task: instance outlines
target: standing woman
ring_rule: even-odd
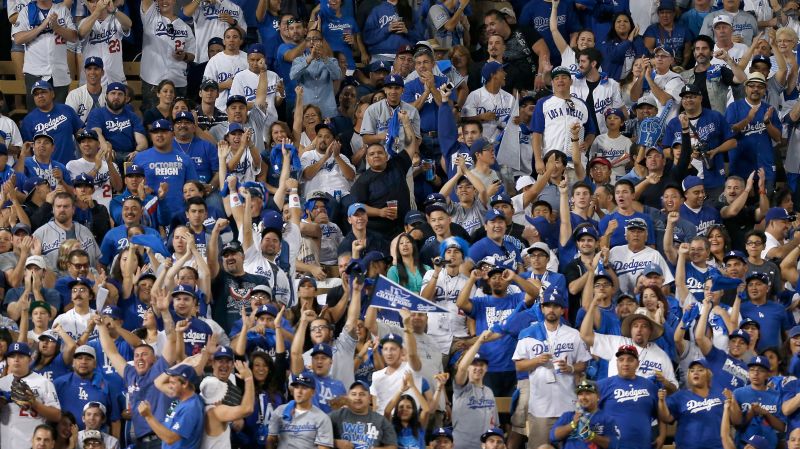
[[[422,287],[423,274],[432,268],[425,266],[420,267],[419,255],[417,246],[413,238],[410,234],[404,233],[399,236],[395,248],[395,254],[397,258],[396,264],[389,268],[387,275],[388,278],[415,293],[419,293]]]
[[[425,434],[430,408],[428,403],[424,398],[421,402],[422,411],[419,409],[415,400],[411,395],[400,394],[410,388],[417,397],[423,397],[417,389],[410,372],[405,379],[405,383],[395,396],[386,406],[385,416],[391,420],[397,435],[397,449],[425,449]]]
[[[195,38],[191,29],[175,12],[175,0],[141,0],[140,12],[143,26],[143,40],[141,66],[141,73],[143,97],[142,102],[142,110],[147,111],[155,102],[155,86],[163,80],[171,80],[178,95],[185,96],[187,84],[187,63],[194,60],[194,55],[187,50],[195,48]]]
[[[638,26],[634,26],[630,14],[626,12],[620,12],[615,15],[607,37],[599,47],[603,57],[604,68],[609,77],[616,80],[624,79],[631,70],[635,59],[646,54],[646,48],[642,39],[639,35]]]
[[[330,47],[323,38],[322,33],[318,30],[309,30],[306,39],[307,50],[304,54],[293,61],[290,73],[291,79],[296,82],[297,86],[302,86],[304,93],[307,97],[315,99],[314,103],[319,107],[324,118],[331,118],[337,115],[337,111],[333,81],[344,78],[338,63],[334,57]]]
[[[176,90],[174,81],[167,79],[158,82],[158,85],[151,88],[155,91],[155,105],[147,109],[144,109],[143,118],[143,123],[147,127],[157,120],[164,119],[171,119]],[[143,98],[147,92],[143,90]]]
[[[469,449],[485,430],[499,425],[499,416],[493,391],[483,383],[488,367],[488,358],[479,352],[481,345],[490,339],[492,332],[487,330],[482,333],[464,354],[458,364],[453,386],[453,399],[452,412],[454,447],[458,449]]]

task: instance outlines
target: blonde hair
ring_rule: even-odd
[[[776,32],[776,39],[781,36],[787,37],[794,41],[796,45],[798,41],[798,35],[796,31],[791,28],[787,27],[780,27]]]
[[[68,239],[63,242],[60,247],[58,252],[57,267],[60,270],[67,270],[69,259],[69,255],[73,250],[78,249],[82,249],[80,242],[76,239]],[[77,244],[77,248],[73,247]]]

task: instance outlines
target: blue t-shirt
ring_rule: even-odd
[[[154,386],[154,380],[166,370],[169,366],[168,362],[162,357],[158,357],[155,363],[147,372],[140,376],[132,365],[126,365],[124,373],[125,387],[129,393],[129,397],[132,413],[132,421],[134,428],[136,437],[140,438],[152,432],[152,430],[145,420],[138,412],[138,404],[143,400],[147,400],[150,404],[153,415],[156,420],[163,422],[168,408],[170,406],[171,400]],[[202,417],[200,417],[198,421],[202,421]]]
[[[683,26],[678,24],[674,24],[672,31],[668,31],[662,27],[657,22],[647,27],[643,36],[656,39],[656,47],[663,46],[671,50],[674,55],[682,57],[684,51],[685,45],[691,42],[693,38],[692,34],[688,29]]]
[[[721,439],[719,431],[723,413],[725,397],[720,391],[711,391],[707,397],[702,397],[689,390],[682,389],[666,398],[666,403],[670,413],[677,422],[677,430],[675,436],[676,447],[684,449],[694,449],[717,448],[722,447]]]
[[[794,398],[800,391],[800,381],[795,378],[784,385],[781,399],[783,404],[784,403]],[[800,408],[784,418],[788,425],[786,431],[788,435],[793,429],[800,427]]]
[[[742,302],[740,310],[742,318],[749,318],[759,323],[760,327],[760,336],[756,350],[761,351],[766,348],[780,346],[781,340],[781,332],[790,329],[793,325],[783,305],[774,301],[768,300],[764,305],[756,305],[750,301]]]
[[[697,213],[688,208],[686,204],[684,203],[680,205],[679,213],[681,218],[686,220],[694,226],[696,227],[696,235],[704,235],[709,228],[714,225],[723,225],[721,216],[719,212],[716,208],[708,206],[702,206]]]
[[[361,32],[354,18],[343,14],[339,18],[328,6],[321,6],[319,14],[321,19],[321,28],[323,37],[330,46],[332,51],[338,51],[344,54],[347,60],[347,68],[352,70],[356,69],[352,49],[349,44],[346,43],[344,38],[345,34],[351,34],[355,44],[356,34]]]
[[[759,391],[752,388],[749,384],[734,391],[734,397],[741,408],[743,414],[748,414],[752,404],[758,404],[769,413],[784,421],[780,405],[780,396],[777,391],[770,389]],[[754,435],[759,435],[767,439],[770,447],[777,447],[778,439],[778,432],[771,427],[766,419],[755,416],[744,430],[738,429],[737,436],[737,447],[743,448],[747,444],[747,440]]]
[[[41,375],[52,381],[70,372],[71,372],[71,367],[67,366],[63,358],[63,354],[59,353],[51,362],[39,370],[33,369],[34,365],[34,362],[31,363],[31,369]]]
[[[502,247],[486,236],[473,244],[469,249],[469,258],[477,265],[483,258],[491,255],[495,256],[497,263],[516,272],[517,263],[522,263],[521,252],[517,249],[515,245],[508,240],[504,238]]]
[[[565,266],[578,256],[577,243],[574,237],[570,236],[566,244],[561,247],[559,238],[559,249],[558,254],[560,266]],[[570,212],[570,221],[573,230],[583,223],[590,223],[595,229],[599,229],[599,223],[592,218],[585,219],[579,215],[572,212]]]
[[[551,61],[554,66],[560,65],[561,61],[561,53],[556,46],[551,32],[549,26],[552,4],[543,0],[531,0],[522,9],[517,23],[522,26],[534,28],[544,39],[548,46],[551,56]],[[581,26],[578,18],[579,14],[575,7],[574,0],[567,0],[559,3],[557,12],[558,28],[559,33],[563,36],[570,36],[571,33],[580,31]]]
[[[158,191],[160,182],[166,182],[168,186],[168,192],[160,203],[172,210],[179,210],[185,207],[183,196],[183,187],[187,181],[199,179],[193,163],[189,163],[191,159],[185,153],[174,148],[169,153],[163,153],[152,147],[137,154],[134,158],[133,163],[143,168],[145,173],[145,182],[154,192]]]
[[[704,298],[704,285],[706,281],[711,275],[714,272],[719,273],[717,269],[712,267],[707,267],[705,271],[701,271],[691,262],[685,262],[686,286],[690,293],[693,294],[695,299],[702,302]]]
[[[313,371],[306,369],[303,374],[314,378],[316,382],[316,386],[315,393],[312,399],[315,406],[319,408],[327,414],[331,412],[332,408],[329,402],[334,398],[347,395],[347,390],[342,382],[329,376],[318,376]]]
[[[419,111],[420,119],[420,128],[423,133],[434,131],[438,131],[438,113],[439,107],[434,100],[432,94],[428,94],[428,97]],[[422,94],[426,89],[420,78],[416,78],[406,84],[402,96],[402,101],[409,103],[415,102]],[[434,84],[437,88],[442,85],[447,83],[448,79],[443,76],[434,76]],[[455,91],[452,91],[450,97],[455,102]]]
[[[766,173],[766,180],[774,182],[776,175],[776,166],[771,139],[767,133],[764,121],[764,116],[770,105],[762,101],[754,117],[743,130],[736,134],[737,147],[729,152],[729,168],[730,174],[739,176],[746,180],[751,172],[759,168],[764,168]],[[745,98],[734,102],[727,107],[726,116],[728,122],[734,124],[743,120],[748,114],[752,108]],[[782,124],[774,107],[770,119],[773,126],[782,131]]]
[[[62,103],[54,103],[53,107],[50,112],[43,112],[37,107],[27,114],[21,123],[20,130],[23,141],[32,141],[36,134],[44,132],[51,136],[54,141],[54,151],[51,159],[64,164],[76,158],[76,147],[74,136],[78,131],[84,128],[84,124],[72,108]]]
[[[106,406],[108,423],[120,420],[120,410],[116,402],[112,397],[108,386],[102,375],[96,371],[90,379],[84,379],[73,373],[66,374],[58,378],[53,382],[62,410],[71,412],[75,416],[79,430],[84,430],[85,426],[82,419],[83,407],[89,402],[98,402]]]
[[[124,154],[128,154],[136,149],[136,143],[135,134],[138,133],[144,137],[146,132],[141,119],[130,108],[123,108],[119,114],[115,114],[106,107],[92,109],[88,116],[86,124],[87,129],[99,128],[103,136],[112,146],[116,152],[120,152]]]
[[[278,46],[283,42],[279,32],[280,22],[280,16],[273,16],[267,11],[265,14],[263,21],[258,22],[258,28],[262,43],[263,43],[266,55],[267,67],[271,68],[274,67],[274,63]]]
[[[503,324],[520,303],[524,302],[525,293],[516,293],[505,297],[479,296],[472,299],[472,308],[468,316],[476,320],[476,330],[478,334],[491,328],[496,324]],[[482,351],[488,359],[488,372],[515,371],[515,365],[512,358],[516,344],[516,339],[509,335],[503,335],[500,339],[485,343],[482,347]]]
[[[629,216],[623,215],[619,211],[615,211],[601,218],[599,226],[599,231],[600,235],[605,234],[609,223],[612,219],[616,219],[619,224],[611,236],[610,243],[611,247],[626,245],[625,232],[625,227],[628,222],[636,218],[644,219],[648,226],[647,234],[647,245],[655,245],[655,230],[651,218],[647,215],[638,211]]]
[[[749,382],[748,368],[744,362],[731,356],[712,345],[710,352],[705,356],[710,366],[712,373],[712,387],[719,390],[726,389],[734,390],[745,385]]]
[[[730,123],[720,112],[709,109],[703,109],[700,115],[696,120],[692,120],[692,125],[695,129],[697,136],[693,136],[693,143],[698,140],[707,143],[709,150],[716,148],[734,136]],[[712,160],[712,168],[704,171],[704,187],[709,188],[721,187],[725,183],[724,156],[720,152]],[[680,120],[676,117],[668,122],[661,142],[664,148],[670,147],[676,142],[682,142]]]
[[[118,306],[122,311],[124,317],[123,328],[130,331],[140,328],[143,326],[144,315],[150,306],[141,301],[135,293],[132,293],[129,298],[120,298]]]
[[[26,157],[24,164],[25,170],[24,177],[32,177],[37,176],[46,180],[52,189],[56,188],[58,183],[54,175],[54,171],[56,168],[60,170],[67,185],[72,185],[71,175],[64,164],[61,163],[54,159],[51,159],[51,162],[46,164],[34,160],[34,157]]]
[[[297,45],[290,43],[281,43],[277,48],[274,60],[274,70],[280,77],[283,81],[285,86],[285,102],[293,104],[296,97],[294,90],[296,85],[296,81],[291,79],[290,74],[292,63],[284,60],[284,55],[289,51],[295,48]]]
[[[178,148],[189,156],[194,163],[196,173],[200,182],[208,184],[214,175],[219,169],[219,161],[216,146],[205,140],[195,137],[190,143],[186,144],[180,143],[173,139],[173,146]]]
[[[598,390],[600,398],[599,407],[605,411],[616,424],[619,431],[619,449],[651,449],[655,436],[652,432],[651,423],[657,417],[658,397],[658,390],[655,384],[648,379],[638,376],[632,379],[625,379],[618,376],[614,376],[598,381]]]
[[[197,394],[193,394],[190,398],[180,401],[172,414],[168,415],[164,421],[164,426],[171,431],[176,433],[180,436],[179,440],[172,444],[162,443],[162,449],[193,449],[199,447],[203,434],[204,412],[204,403]]]
[[[598,409],[591,416],[589,420],[589,427],[591,431],[600,436],[604,436],[609,438],[608,448],[615,448],[617,444],[617,433],[615,423],[605,411]],[[555,429],[561,426],[569,424],[574,419],[575,411],[568,411],[561,415],[551,429],[549,438],[551,442],[555,443],[563,441],[563,449],[587,449],[599,447],[594,444],[590,444],[584,441],[573,432],[564,440],[555,440]]]
[[[397,445],[398,449],[426,449],[425,440],[425,431],[423,426],[418,429],[418,435],[414,437],[411,427],[403,427],[397,434]]]

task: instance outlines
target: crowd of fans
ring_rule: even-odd
[[[681,449],[800,449],[800,236],[793,203],[800,199],[799,3],[795,0],[514,0],[507,2],[456,0],[188,0],[65,0],[9,0],[11,59],[26,87],[26,114],[18,123],[0,113],[0,447],[44,449],[230,449],[506,449],[661,449],[666,443]],[[139,62],[140,93],[129,87],[123,61],[132,48]]]

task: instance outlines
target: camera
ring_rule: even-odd
[[[453,90],[455,86],[454,85],[452,82],[448,82],[445,84],[445,88],[451,91]]]
[[[446,260],[441,257],[436,257],[432,259],[433,264],[436,266],[442,266],[450,263],[450,260]]]
[[[698,152],[702,160],[704,169],[707,170],[711,170],[712,166],[712,162],[708,156],[710,149],[709,145],[705,142],[699,142],[693,146],[692,150]]]

